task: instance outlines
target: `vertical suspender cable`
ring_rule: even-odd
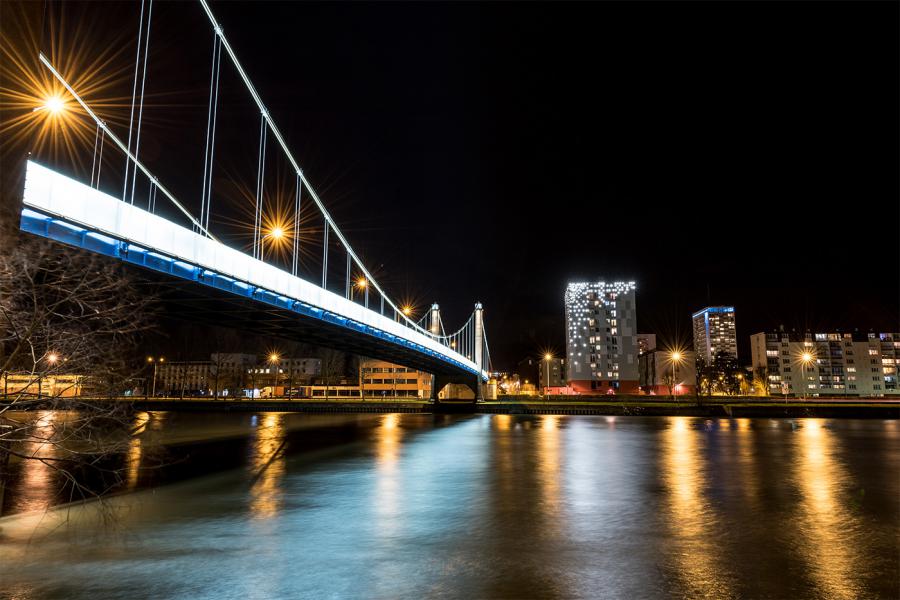
[[[97,159],[97,152],[100,132],[100,128],[98,124],[95,131],[95,139],[93,155],[91,177],[90,182],[90,186],[94,188],[94,177]]]
[[[99,189],[100,174],[102,165],[102,157],[105,138],[105,128],[101,130],[100,147],[98,159],[97,164],[97,172],[95,188]]]
[[[211,207],[211,197],[212,175],[214,160],[214,153],[217,117],[217,105],[219,86],[219,77],[221,57],[221,41],[218,36],[214,36],[208,116],[203,178],[203,187],[201,195],[201,208],[200,221],[203,227],[208,230]]]
[[[134,112],[134,107],[136,99],[138,71],[140,63],[141,44],[143,31],[144,0],[141,0],[141,11],[139,25],[139,34],[137,42],[132,101],[130,114],[129,129],[124,182],[123,187],[122,202],[126,200],[128,185],[128,178],[130,163],[131,143]]]
[[[350,286],[351,264],[351,258],[349,253],[347,253],[346,262],[346,275],[345,292],[345,296],[348,300],[350,297]]]
[[[326,220],[324,224],[323,243],[323,262],[322,285],[322,289],[327,289],[328,254],[328,246],[329,226]]]
[[[266,122],[266,116],[264,112],[261,115],[260,138],[256,206],[255,220],[254,225],[254,257],[258,259],[263,255],[261,251],[262,245],[261,225],[262,223],[262,207],[264,187],[264,176],[266,149],[266,139],[267,135]]]
[[[144,45],[144,50],[140,102],[138,114],[137,131],[134,154],[136,160],[139,156],[139,151],[141,132],[142,117],[148,57],[153,0],[149,0],[147,15],[147,24]],[[136,182],[137,167],[133,169],[130,203],[134,205],[134,197]]]
[[[302,185],[298,174],[296,177],[296,190],[293,233],[293,252],[292,275],[297,276],[299,267],[300,231],[300,212]]]
[[[208,234],[211,207],[211,193],[214,158],[217,116],[217,105],[219,86],[219,70],[221,58],[221,42],[219,42],[219,50],[216,59],[216,71],[215,94],[213,102],[212,127],[212,133],[210,142],[209,159],[209,172],[208,183],[206,191],[206,209],[205,220],[202,226],[206,229]]]
[[[208,168],[209,142],[212,116],[213,90],[215,75],[215,60],[217,49],[219,43],[218,36],[214,34],[213,45],[213,54],[211,64],[211,72],[210,91],[208,105],[208,113],[207,130],[206,134],[201,194],[201,201],[200,222],[203,223],[203,215],[205,211],[206,197],[205,198],[207,184]]]

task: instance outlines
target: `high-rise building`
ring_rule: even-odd
[[[577,393],[637,393],[639,383],[635,291],[635,282],[601,282],[594,283],[569,283],[565,295],[567,352],[566,377],[569,384]]]
[[[648,333],[643,333],[636,336],[638,347],[638,354],[640,355],[656,349],[656,334]]]
[[[718,356],[722,353],[735,363],[737,359],[737,347],[734,308],[729,306],[720,306],[718,307],[707,307],[693,314],[693,341],[696,360],[709,365],[713,364]]]
[[[900,360],[900,333],[792,333],[782,332],[758,333],[751,336],[751,350],[754,375],[765,377],[769,393],[773,395],[811,396],[832,395],[867,396],[900,396],[898,381],[898,364]]]

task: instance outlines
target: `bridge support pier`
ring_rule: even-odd
[[[474,412],[476,403],[481,396],[480,392],[481,386],[478,377],[461,375],[457,376],[433,375],[432,399],[435,412],[444,413],[467,413]],[[445,392],[443,398],[439,397],[441,390]]]

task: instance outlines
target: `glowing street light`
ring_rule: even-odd
[[[350,292],[351,296],[350,298],[352,302],[353,288],[357,287],[364,292],[365,303],[365,307],[368,308],[368,288],[367,281],[364,277],[360,277],[354,284],[351,288]]]
[[[59,358],[58,354],[54,352],[52,352],[47,355],[46,359],[47,361],[50,365],[54,365],[58,362]]]
[[[408,305],[402,308],[403,315],[410,316],[412,312],[412,307]]]
[[[44,104],[33,109],[33,113],[40,110],[45,110],[52,115],[57,115],[65,110],[65,103],[63,99],[58,96],[50,96],[45,99]]]
[[[165,362],[165,358],[161,356],[155,359],[153,356],[148,356],[147,359],[148,364],[153,364],[153,373],[152,388],[151,395],[155,398],[155,389],[157,374],[157,365]],[[146,390],[145,392],[145,399],[146,397]]]
[[[550,388],[550,362],[553,358],[553,356],[550,352],[546,352],[544,356],[544,361],[546,365],[546,388]]]
[[[672,363],[673,368],[672,391],[674,400],[676,395],[677,379],[677,366],[683,358],[683,356],[681,352],[677,350],[670,352],[670,359]]]
[[[263,260],[264,254],[265,240],[270,239],[272,243],[280,243],[285,236],[285,230],[280,226],[274,226],[263,237],[263,239],[260,244],[260,260]]]
[[[803,383],[802,381],[803,389],[803,400],[807,399],[807,395],[808,385],[806,374],[806,370],[810,364],[814,361],[815,357],[812,353],[808,351],[804,351],[800,357],[802,375]]]

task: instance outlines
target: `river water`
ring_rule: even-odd
[[[900,423],[880,420],[742,419],[487,415],[448,417],[401,415],[322,416],[272,413],[253,415],[197,415],[143,412],[144,436],[154,433],[172,449],[151,467],[143,455],[150,438],[137,436],[128,458],[123,492],[98,503],[45,510],[40,505],[53,502],[57,482],[42,463],[19,464],[5,502],[10,515],[0,520],[0,595],[15,598],[467,598],[899,598],[900,586]]]

